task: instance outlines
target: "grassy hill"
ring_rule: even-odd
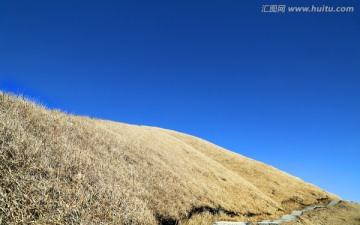
[[[252,221],[277,218],[283,214],[308,205],[325,203],[339,198],[327,192],[275,168],[224,149],[201,139],[173,131],[152,127],[131,125],[109,121],[69,115],[56,110],[48,110],[22,98],[0,92],[0,224],[16,223],[67,224],[111,223],[116,224],[209,224],[214,220],[245,221]]]

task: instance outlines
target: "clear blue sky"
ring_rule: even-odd
[[[360,201],[360,16],[358,11],[351,13],[260,13],[261,5],[281,3],[294,6],[327,5],[355,6],[360,11],[359,2],[354,0],[314,1],[281,1],[199,0],[96,1],[0,0],[0,89],[9,91],[23,93],[38,100],[49,107],[58,108],[66,112],[128,123],[162,127],[198,136],[228,149],[274,166],[336,194],[345,199]]]

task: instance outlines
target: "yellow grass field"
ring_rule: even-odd
[[[71,115],[55,110],[50,110],[22,98],[0,92],[0,224],[191,224],[210,224],[217,220],[240,221],[258,221],[264,219],[275,219],[292,210],[300,209],[308,205],[325,204],[338,197],[302,180],[268,165],[232,152],[195,137],[169,130],[152,127],[131,125],[115,122]]]

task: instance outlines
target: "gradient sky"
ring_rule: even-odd
[[[354,6],[360,11],[359,1],[352,0],[280,1],[202,0],[90,1],[0,0],[0,89],[26,95],[51,108],[58,108],[66,112],[134,124],[162,127],[194,135],[246,156],[269,164],[349,200],[360,202],[360,17],[358,10],[352,13],[260,13],[263,4],[285,4],[289,6],[329,5]]]

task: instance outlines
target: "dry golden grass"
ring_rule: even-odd
[[[287,222],[282,223],[282,225],[341,225],[360,225],[360,204],[352,202],[348,202],[342,201],[340,203],[332,207],[318,208],[312,211],[307,212],[302,215],[294,221],[285,223]]]
[[[198,138],[172,131],[153,127],[137,126],[77,116],[71,116],[56,110],[48,110],[22,98],[0,92],[0,224],[36,223],[41,224],[176,224],[209,224],[215,220],[244,221],[256,221],[262,219],[274,219],[293,210],[309,205],[329,202],[337,197],[299,179],[272,167],[226,150]]]

